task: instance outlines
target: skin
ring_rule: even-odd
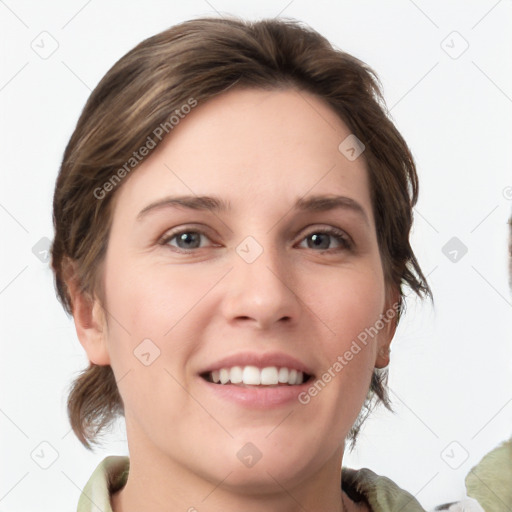
[[[374,367],[386,367],[395,324],[388,323],[306,406],[297,402],[263,410],[243,407],[206,392],[197,372],[219,358],[245,350],[260,353],[278,351],[294,356],[312,368],[316,377],[332,366],[363,330],[376,322],[398,299],[397,291],[386,287],[373,218],[367,169],[363,156],[350,162],[337,148],[351,131],[322,100],[310,94],[290,89],[269,91],[234,89],[194,109],[116,191],[112,228],[103,269],[104,302],[87,300],[70,282],[77,334],[92,363],[112,366],[124,404],[131,465],[127,485],[112,498],[114,512],[156,511],[228,511],[367,510],[365,506],[356,506],[340,489],[344,441],[366,397]],[[151,210],[138,221],[136,216],[148,205],[170,195],[214,195],[231,203],[231,211],[213,212],[170,207]],[[296,199],[313,195],[345,196],[359,203],[363,213],[346,208],[315,212],[293,211]],[[264,251],[253,263],[246,262],[235,249],[248,236],[253,237]],[[160,356],[146,367],[133,352],[148,337],[159,348]],[[252,442],[263,456],[251,469],[240,462],[236,453],[248,442]],[[174,228],[181,232],[205,234],[189,249],[175,237],[160,243]],[[348,247],[334,236],[323,235],[321,249],[313,244],[311,235],[336,227],[351,241]]]

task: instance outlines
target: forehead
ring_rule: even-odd
[[[294,203],[296,199],[309,194],[336,194],[351,197],[366,206],[370,218],[371,210],[368,177],[364,156],[351,160],[338,148],[351,134],[350,130],[334,111],[321,99],[309,93],[292,89],[279,90],[233,89],[197,107],[181,119],[169,135],[151,155],[139,165],[119,192],[119,202],[132,208],[144,207],[143,203],[167,192],[194,195],[212,194],[223,197],[235,206],[269,207],[273,200],[281,206]]]

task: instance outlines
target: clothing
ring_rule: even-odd
[[[484,456],[479,463],[470,470],[465,479],[467,497],[462,501],[437,507],[434,511],[461,512],[465,511],[472,512],[499,512],[512,511],[512,437]]]
[[[406,491],[398,487],[393,481],[386,477],[378,475],[366,468],[356,470],[343,467],[342,488],[351,499],[356,502],[367,502],[373,512],[393,512],[397,511],[410,512],[425,512],[425,510],[414,497]]]
[[[343,468],[343,477],[342,488],[353,501],[366,501],[374,512],[393,512],[399,510],[406,512],[425,512],[416,499],[409,493],[401,489],[389,479],[378,475],[366,468],[358,470]],[[79,499],[77,512],[112,512],[110,496],[123,487],[126,483],[129,471],[129,456],[107,456],[96,468],[86,485]]]
[[[512,438],[503,443],[483,457],[481,461],[474,467],[471,470],[466,477],[465,482],[468,496],[472,497],[479,502],[486,512],[499,512],[512,510]]]
[[[107,456],[95,469],[82,492],[79,498],[77,512],[112,512],[110,498],[113,493],[125,486],[128,476],[129,468],[129,457],[125,456]]]

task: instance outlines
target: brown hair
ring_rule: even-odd
[[[250,22],[232,18],[202,18],[184,22],[143,41],[118,61],[106,74],[89,97],[67,146],[56,182],[53,206],[54,238],[51,251],[57,294],[66,311],[71,315],[73,307],[67,284],[72,278],[85,296],[102,298],[101,275],[113,212],[113,199],[117,190],[112,178],[124,176],[137,165],[132,160],[135,151],[143,146],[152,147],[164,139],[157,127],[164,127],[167,134],[172,128],[170,119],[192,100],[200,105],[234,86],[266,89],[293,88],[310,92],[323,99],[367,147],[363,154],[368,168],[379,247],[387,286],[394,286],[400,289],[400,311],[404,308],[402,285],[407,285],[421,297],[432,295],[409,243],[412,213],[418,194],[418,180],[412,155],[404,140],[387,116],[377,76],[367,65],[348,54],[336,49],[320,34],[294,20],[266,20]],[[72,384],[68,398],[68,414],[73,430],[87,449],[124,409],[111,367],[90,364]],[[349,435],[353,447],[360,426],[374,405],[381,401],[391,410],[386,388],[387,368],[374,370],[368,397]]]

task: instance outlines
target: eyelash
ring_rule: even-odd
[[[315,234],[329,235],[334,238],[340,243],[341,247],[332,249],[324,249],[314,252],[327,253],[345,251],[349,251],[353,249],[353,243],[349,236],[344,232],[336,228],[321,228],[310,232],[301,239],[301,242]],[[188,253],[201,249],[201,247],[189,249],[184,249],[169,245],[169,242],[179,235],[192,233],[202,235],[208,238],[208,235],[202,230],[195,228],[183,228],[178,231],[171,232],[163,236],[158,243],[163,246],[171,247],[175,252]]]

